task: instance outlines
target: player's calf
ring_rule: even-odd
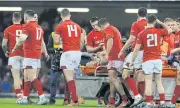
[[[110,99],[109,104],[114,106],[115,104],[115,94],[116,90],[114,85],[111,81],[110,79]]]
[[[152,103],[153,99],[152,90],[152,75],[145,75],[145,84],[146,84],[145,88],[146,86],[145,90],[146,102],[148,103]]]
[[[155,74],[155,81],[157,85],[157,89],[159,94],[160,100],[160,104],[164,104],[165,102],[165,97],[164,88],[162,84],[162,78],[161,74]]]
[[[21,84],[20,73],[20,69],[11,69],[13,78],[14,80],[14,87],[17,98],[17,101],[21,99],[23,95],[22,92],[23,94],[23,90],[21,88]]]
[[[72,93],[72,97],[73,103],[71,104],[75,103],[78,103],[78,98],[76,92],[76,87],[75,82],[73,78],[74,78],[74,72],[75,74],[74,70],[64,69],[63,71],[68,85],[68,89],[70,93],[71,95]]]
[[[118,79],[118,74],[116,70],[108,70],[108,72],[109,78],[111,83],[109,83],[113,85],[110,85],[110,90],[112,90],[112,94],[113,96],[114,94],[113,93],[115,93],[112,88],[113,86],[115,90],[120,94],[121,94],[122,98],[122,102],[121,106],[124,105],[122,106],[126,106],[128,98],[127,97],[125,93],[120,79]],[[114,103],[112,104],[115,104],[115,100]],[[112,99],[113,101],[113,98]]]
[[[29,95],[31,89],[31,85],[33,85],[33,86],[38,93],[39,97],[39,102],[38,100],[37,104],[47,104],[48,101],[47,100],[44,95],[41,83],[37,78],[37,69],[29,68],[25,68],[27,69],[24,69],[25,82],[24,83],[24,94],[23,98],[27,100],[27,98]]]
[[[180,73],[178,73],[176,81],[176,85],[174,91],[171,101],[171,103],[175,105],[177,100],[180,95],[180,91],[179,93],[180,89]]]
[[[135,97],[136,100],[136,97],[138,101],[140,97],[141,99],[142,97],[139,93],[138,89],[137,89],[135,81],[130,77],[130,74],[128,70],[126,69],[124,69],[123,72],[123,76],[122,76],[125,82],[132,91]]]
[[[144,76],[145,78],[143,71],[141,70],[137,70],[135,74],[137,75],[135,75],[136,77],[135,78],[138,89],[138,90],[142,97],[143,95],[144,97],[145,84],[145,82],[144,79],[145,81]]]

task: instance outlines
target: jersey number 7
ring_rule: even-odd
[[[36,40],[40,40],[41,38],[42,33],[42,29],[38,28],[36,28]]]

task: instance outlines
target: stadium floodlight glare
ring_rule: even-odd
[[[128,13],[138,13],[138,9],[125,9],[125,12]],[[158,10],[156,9],[147,9],[147,13],[158,13]]]
[[[0,7],[0,11],[21,11],[23,9],[20,7]]]
[[[89,12],[89,8],[67,8],[70,12]],[[56,9],[58,10],[56,11],[61,12],[64,8],[65,10],[65,7],[62,8],[60,7]]]

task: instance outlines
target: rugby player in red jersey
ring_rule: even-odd
[[[142,68],[144,72],[145,76],[145,86],[146,106],[143,108],[153,108],[152,102],[153,100],[153,95],[154,95],[152,90],[153,90],[152,84],[153,82],[153,76],[155,76],[155,80],[160,99],[160,107],[162,108],[166,108],[165,99],[164,88],[162,84],[162,71],[163,67],[161,57],[161,49],[160,47],[162,43],[162,40],[163,36],[166,36],[172,32],[171,28],[170,28],[166,25],[157,19],[155,15],[148,15],[147,20],[147,25],[145,29],[138,34],[137,42],[134,49],[133,53],[132,60],[130,63],[130,67],[131,66],[135,63],[133,63],[138,55],[138,53],[141,49],[142,46],[144,51],[143,54],[143,61]],[[156,22],[157,23],[163,26],[164,29],[156,29],[155,26]]]
[[[67,106],[75,106],[79,105],[78,100],[77,94],[76,91],[76,87],[75,83],[74,78],[75,69],[77,69],[80,63],[81,58],[81,54],[80,50],[83,48],[84,40],[83,31],[81,27],[77,24],[71,20],[70,19],[71,15],[68,9],[63,9],[61,12],[61,17],[63,22],[61,23],[56,27],[54,39],[55,44],[59,44],[60,42],[60,40],[62,40],[63,46],[63,52],[61,56],[60,63],[60,68],[63,69],[63,72],[68,85],[68,89],[71,95],[72,99],[72,102]]]
[[[20,76],[20,73],[23,66],[22,63],[23,65],[23,46],[21,45],[18,50],[17,50],[13,53],[12,54],[12,49],[13,49],[16,43],[16,41],[20,36],[22,32],[22,25],[20,23],[22,19],[21,16],[22,15],[18,12],[14,12],[13,15],[12,19],[13,23],[14,24],[10,26],[4,30],[4,35],[2,43],[2,47],[6,56],[9,57],[8,63],[8,67],[11,69],[13,78],[14,80],[14,86],[15,92],[17,96],[17,101],[21,99],[23,95],[23,92],[21,87],[22,83]],[[7,46],[9,46],[9,50],[8,48]]]
[[[87,38],[86,41],[87,39],[86,48],[88,53],[96,53],[96,54],[101,51],[103,50],[104,42],[104,34],[101,30],[101,29],[98,25],[99,18],[97,17],[92,17],[90,21],[91,27],[92,25],[93,31],[92,29],[88,35],[87,34]],[[102,101],[101,98],[98,98],[98,105],[102,105]],[[97,63],[95,62],[93,63],[96,63],[92,65],[94,65]]]
[[[139,51],[138,55],[134,63],[134,67],[136,71],[135,72],[136,79],[136,83],[135,82],[130,76],[131,72],[128,72],[133,70],[128,69],[129,60],[130,62],[132,59],[132,52],[129,54],[127,56],[124,62],[124,69],[122,75],[123,78],[127,84],[130,89],[133,93],[135,97],[135,100],[132,106],[136,105],[142,102],[143,100],[142,96],[144,95],[144,90],[145,86],[144,81],[144,75],[142,71],[141,70],[139,71],[137,70],[141,69],[142,65],[143,52],[142,48],[141,51]],[[144,29],[147,24],[146,17],[147,13],[147,9],[142,7],[138,11],[137,17],[138,15],[138,20],[132,24],[130,33],[130,37],[129,38],[123,47],[118,56],[121,57],[128,48],[128,47],[132,46],[134,48],[137,38],[138,34]],[[135,84],[138,83],[138,89]],[[139,87],[139,91],[138,90]],[[140,91],[140,93],[138,92]]]
[[[176,21],[176,27],[175,25],[176,31],[174,39],[174,49],[172,50],[171,51],[172,56],[173,55],[177,55],[180,51],[180,19],[179,17]],[[173,95],[171,101],[170,106],[171,108],[175,108],[176,106],[176,102],[180,95],[180,91],[179,93],[180,89],[180,71],[179,64],[176,66],[178,70],[178,74],[176,80],[176,84]],[[179,58],[178,56],[178,61],[180,61]]]
[[[45,53],[47,57],[47,53],[43,39],[43,37],[44,33],[42,29],[37,23],[34,19],[34,16],[35,12],[31,10],[27,10],[24,14],[24,22],[27,23],[23,25],[23,31],[21,35],[18,39],[16,44],[12,51],[13,54],[19,47],[23,42],[24,58],[23,64],[24,70],[24,94],[23,98],[17,103],[23,104],[27,104],[28,102],[27,98],[29,95],[31,87],[31,83],[38,93],[39,97],[39,99],[37,103],[38,104],[42,105],[43,104],[47,104],[48,101],[44,95],[42,87],[41,82],[38,80],[37,75],[38,72],[41,67],[41,60],[40,60],[42,53],[42,51],[45,52]]]
[[[161,57],[163,61],[163,65],[167,65],[167,57],[171,55],[170,54],[171,50],[174,48],[174,44],[173,46],[175,36],[174,33],[170,33],[168,36],[164,36],[162,41],[161,50],[161,54],[162,52]],[[173,19],[169,18],[165,18],[164,23],[165,24],[174,31],[175,21]]]
[[[98,17],[95,17],[91,18],[90,22],[93,29],[94,30],[91,30],[89,34],[87,36],[87,42],[86,47],[88,52],[91,53],[96,53],[103,50],[104,38],[104,34],[98,26],[98,22],[99,18]]]
[[[98,23],[105,35],[105,54],[107,55],[106,58],[105,58],[108,63],[107,67],[108,71],[109,80],[110,86],[110,103],[109,101],[110,107],[114,108],[115,106],[115,97],[114,95],[116,90],[122,96],[122,100],[123,100],[121,105],[119,106],[121,107],[126,106],[127,102],[127,97],[122,86],[121,81],[118,76],[118,72],[121,72],[123,67],[123,60],[125,59],[120,59],[119,60],[118,55],[122,47],[121,34],[117,28],[111,25],[110,25],[109,21],[105,18],[101,18]]]

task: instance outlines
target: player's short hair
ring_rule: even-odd
[[[172,22],[174,20],[171,18],[165,18],[164,21],[164,23],[168,22]]]
[[[109,23],[109,22],[106,18],[102,18],[98,21],[98,25],[99,27]]]
[[[138,15],[141,17],[146,17],[147,15],[147,9],[144,7],[142,7],[138,9]]]
[[[151,24],[155,21],[156,21],[157,17],[153,14],[149,14],[147,18],[147,22]]]
[[[180,17],[175,20],[177,21],[175,22],[180,23]]]
[[[65,17],[70,16],[70,11],[69,10],[65,8],[66,9],[64,9],[60,12],[61,16]]]
[[[35,12],[32,10],[27,10],[23,13],[29,16],[30,17],[34,18]]]
[[[21,13],[19,12],[14,12],[13,14],[13,18],[18,21],[21,20]]]
[[[97,17],[93,17],[90,19],[90,23],[91,22],[99,21],[99,18]]]

